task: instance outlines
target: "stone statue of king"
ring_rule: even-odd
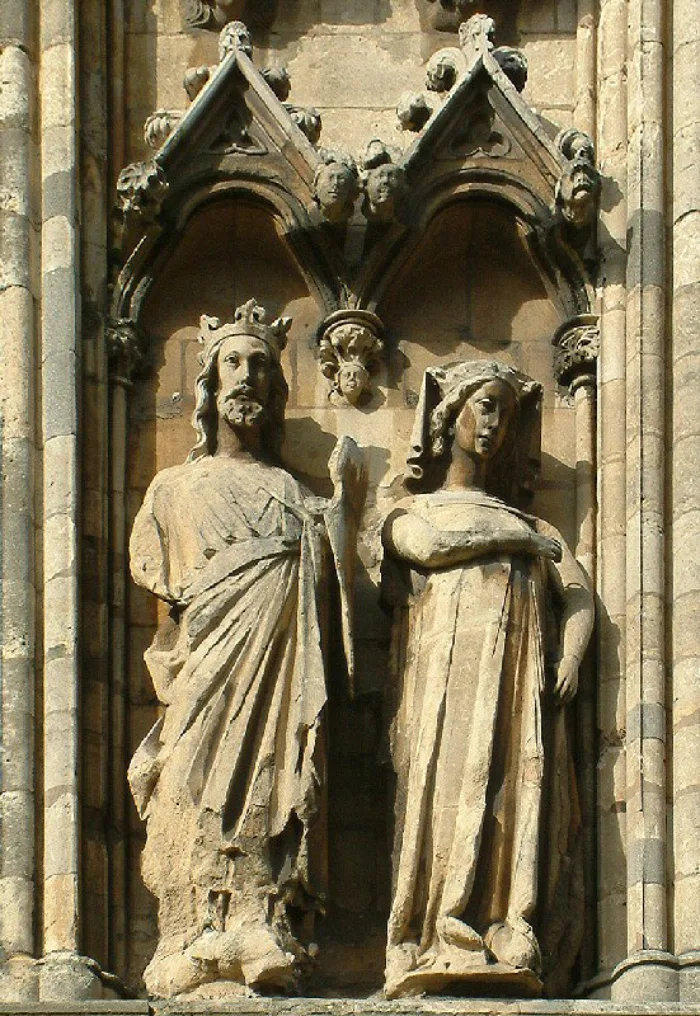
[[[366,493],[366,475],[357,446],[348,437],[340,440],[329,463],[336,494],[329,500],[314,497],[278,464],[288,390],[279,361],[291,319],[266,323],[265,310],[252,300],[237,309],[232,324],[202,316],[200,339],[204,345],[193,420],[198,439],[186,462],[156,474],[135,521],[130,546],[132,578],[171,606],[145,657],[163,713],[137,750],[129,769],[129,780],[139,812],[147,821],[147,839],[142,859],[143,877],[159,903],[159,943],[144,976],[151,995],[222,997],[242,991],[293,991],[312,953],[313,914],[322,906],[325,876],[325,708],[327,699],[329,583],[336,583],[348,672],[352,670],[351,593],[358,521]]]

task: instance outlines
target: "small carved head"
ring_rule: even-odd
[[[420,132],[432,115],[432,111],[423,93],[403,93],[396,107],[397,116],[401,129],[413,132]]]
[[[600,178],[595,166],[586,160],[578,159],[566,167],[558,183],[556,194],[556,203],[564,219],[576,228],[581,228],[588,224],[594,216],[600,188]]]
[[[527,82],[528,72],[528,64],[526,56],[521,50],[504,46],[494,50],[493,55],[501,69],[513,84],[518,92],[522,92]]]
[[[289,74],[285,66],[270,66],[262,69],[260,73],[263,78],[276,96],[281,102],[285,102],[288,98],[291,90],[291,82]]]
[[[341,310],[330,315],[323,324],[319,342],[319,353],[322,373],[333,382],[328,396],[333,402],[357,405],[370,388],[371,375],[379,366],[383,343],[380,337],[382,323],[373,313],[362,310]]]
[[[586,226],[594,216],[601,187],[600,175],[595,165],[595,151],[593,143],[589,136],[575,127],[562,131],[555,141],[567,162],[557,186],[556,195],[556,205],[562,218],[577,229]]]
[[[341,362],[337,372],[337,387],[339,392],[349,404],[356,405],[364,392],[369,389],[370,379],[370,371],[359,361],[351,361]]]
[[[280,318],[267,325],[265,310],[252,299],[236,309],[233,322],[221,323],[220,319],[203,315],[200,322],[200,341],[204,347],[200,360],[202,367],[195,384],[195,409],[192,420],[198,439],[189,456],[189,460],[216,453],[219,423],[222,417],[232,427],[259,427],[262,446],[272,458],[278,458],[284,429],[284,411],[289,390],[281,368],[280,357],[291,322],[291,318]]]
[[[325,151],[322,155],[323,162],[317,167],[314,178],[314,197],[325,219],[329,222],[336,224],[346,222],[352,214],[355,200],[359,192],[359,182],[356,164],[350,156],[334,151]]]
[[[378,139],[374,139],[369,144],[361,162],[362,168],[361,176],[365,193],[363,211],[369,219],[384,222],[390,221],[396,217],[408,192],[405,170],[397,162],[401,155],[400,151],[389,147]]]

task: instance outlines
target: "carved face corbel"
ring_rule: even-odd
[[[401,156],[401,151],[389,147],[379,140],[375,139],[370,142],[361,161],[361,179],[364,192],[363,212],[369,221],[388,223],[400,217],[402,208],[408,193],[408,187],[404,167],[397,163]]]
[[[325,151],[321,153],[322,161],[316,170],[314,178],[314,198],[324,219],[334,225],[341,225],[347,222],[354,210],[354,205],[360,189],[357,168],[354,160],[344,153],[333,151]]]
[[[574,128],[563,131],[557,138],[557,144],[563,156],[568,160],[557,186],[555,200],[557,210],[562,219],[570,226],[577,230],[581,230],[590,225],[595,216],[601,187],[600,175],[595,165],[595,154],[592,140],[583,132]]]
[[[379,368],[383,346],[381,338],[382,326],[378,317],[369,311],[359,310],[340,310],[330,315],[320,328],[319,351],[322,372],[331,382],[329,397],[334,404],[355,406],[367,398],[370,391],[371,375]]]

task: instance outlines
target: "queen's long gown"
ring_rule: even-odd
[[[497,552],[454,566],[425,571],[393,561],[394,579],[408,594],[395,613],[393,660],[395,707],[392,729],[392,756],[397,778],[397,824],[394,858],[393,898],[388,928],[387,991],[401,994],[408,971],[450,970],[458,977],[493,960],[486,947],[490,935],[503,923],[515,929],[539,953],[532,928],[537,902],[545,760],[542,708],[544,684],[546,567],[542,559]],[[533,527],[534,520],[478,491],[414,496],[397,510],[420,517],[442,530],[515,531]],[[565,772],[562,802],[570,810],[569,773]]]
[[[325,883],[323,829],[325,747],[323,721],[326,692],[323,655],[324,623],[319,593],[324,569],[324,538],[304,506],[305,492],[286,471],[260,463],[207,457],[161,472],[152,483],[134,525],[130,548],[132,573],[136,582],[176,605],[172,616],[160,627],[145,657],[164,712],[136,753],[128,773],[138,809],[147,820],[147,840],[141,863],[146,883],[159,900],[160,943],[145,980],[158,995],[174,993],[166,964],[204,932],[230,930],[240,954],[249,931],[259,944],[260,928],[269,930],[271,951],[295,949],[287,915],[290,904],[299,914],[317,907]],[[254,983],[257,968],[253,962],[246,978]]]

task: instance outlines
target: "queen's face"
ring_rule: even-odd
[[[516,411],[516,397],[511,387],[503,380],[495,379],[482,384],[467,400],[457,418],[455,428],[455,442],[468,454],[484,461],[492,459],[502,446]]]

